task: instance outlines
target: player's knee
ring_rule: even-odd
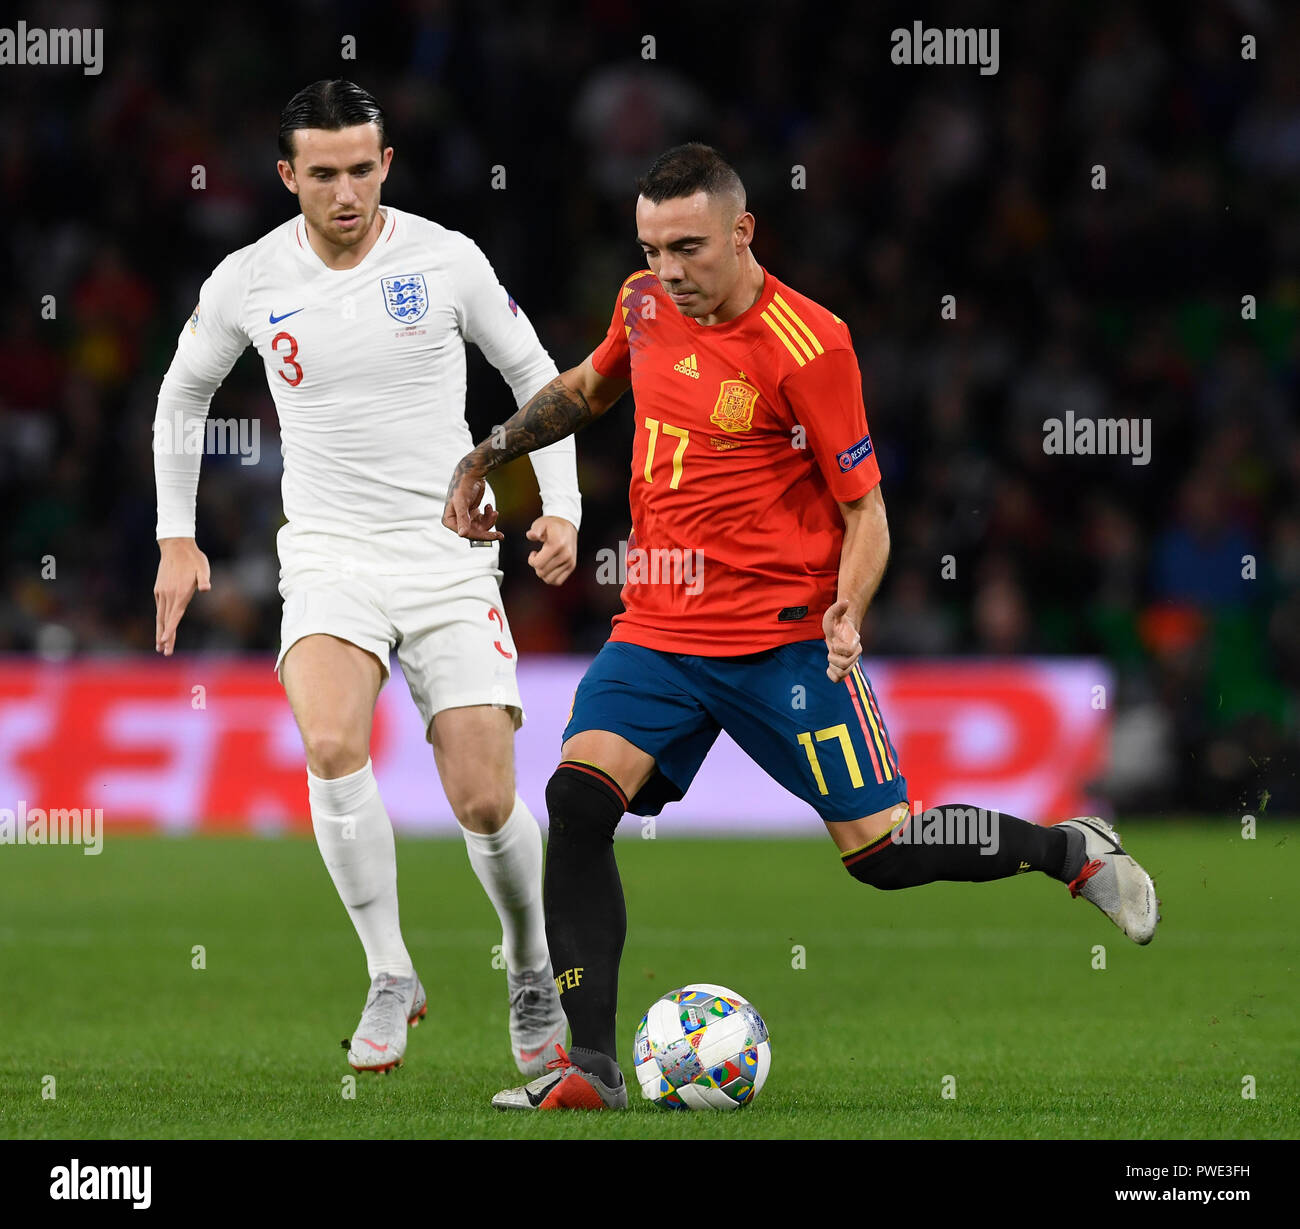
[[[508,790],[496,787],[487,782],[473,782],[458,788],[449,787],[447,792],[450,805],[460,825],[471,832],[486,834],[495,833],[506,823],[514,807],[515,792],[512,785]]]
[[[350,774],[364,767],[368,758],[368,750],[363,739],[341,727],[323,726],[304,732],[303,738],[308,766],[313,774],[318,777],[330,779]]]
[[[848,860],[844,864],[849,874],[858,881],[881,890],[896,890],[909,886],[909,881],[904,875],[901,863],[906,851],[897,845],[886,843],[873,852]]]
[[[546,799],[550,826],[548,841],[553,847],[555,843],[596,844],[612,842],[622,811],[621,801],[615,801],[613,792],[604,782],[562,765],[547,782]]]

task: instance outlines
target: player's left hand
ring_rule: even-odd
[[[526,535],[527,539],[539,543],[541,548],[529,554],[528,561],[539,577],[548,585],[561,585],[575,570],[577,557],[577,528],[570,522],[563,518],[552,516],[541,516],[535,520]]]
[[[847,600],[840,600],[827,610],[823,618],[823,628],[828,648],[828,677],[834,684],[842,681],[848,674],[861,655],[862,644],[858,628],[848,616],[849,604]]]

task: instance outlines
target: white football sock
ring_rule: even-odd
[[[517,792],[514,807],[505,824],[494,834],[474,833],[462,828],[471,865],[498,914],[503,928],[503,953],[508,969],[515,974],[540,969],[549,959],[545,931],[542,891],[542,839],[538,823]]]
[[[363,945],[371,978],[383,971],[399,977],[412,977],[414,970],[400,931],[397,891],[395,846],[392,826],[381,799],[369,758],[362,770],[334,779],[318,778],[308,769],[309,794],[313,827],[322,857]]]

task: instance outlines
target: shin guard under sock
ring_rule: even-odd
[[[868,845],[841,855],[843,864],[853,877],[886,891],[941,881],[986,882],[1038,870],[1067,883],[1082,864],[1083,837],[1073,830],[1034,824],[996,811],[960,805],[946,805],[905,817],[894,829]]]
[[[561,1002],[570,1025],[574,1056],[581,1054],[581,1064],[609,1083],[617,1083],[615,1024],[618,971],[626,930],[626,912],[612,838],[628,802],[613,778],[594,766],[565,760],[547,783],[546,796],[550,825],[543,889],[548,945]],[[608,1056],[613,1069],[600,1071],[591,1054]]]

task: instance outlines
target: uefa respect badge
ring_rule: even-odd
[[[866,458],[872,454],[873,448],[869,434],[848,448],[837,454],[837,461],[841,472],[848,472],[854,469]]]

